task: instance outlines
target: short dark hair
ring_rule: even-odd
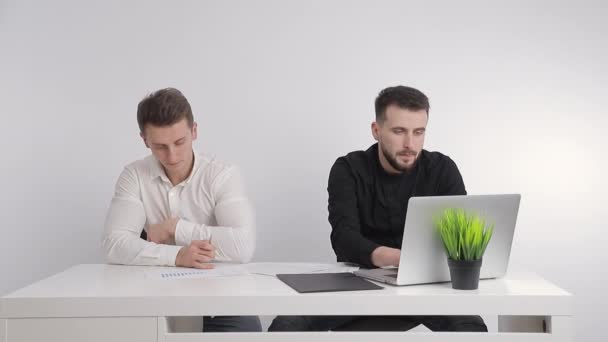
[[[416,111],[425,109],[428,115],[430,107],[429,100],[425,94],[415,88],[398,85],[400,86],[389,87],[382,90],[377,97],[375,101],[376,122],[383,122],[386,118],[386,108],[391,105],[396,105],[404,109]]]
[[[137,110],[137,119],[140,130],[143,134],[146,123],[156,126],[167,126],[175,124],[185,118],[187,119],[189,127],[192,127],[194,120],[190,104],[184,95],[178,90],[174,88],[166,88],[155,91],[147,96],[139,102]]]

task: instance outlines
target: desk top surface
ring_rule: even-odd
[[[128,266],[97,264],[78,265],[9,294],[0,300],[0,317],[40,317],[76,315],[172,315],[189,315],[210,313],[221,314],[244,314],[256,312],[260,314],[285,314],[296,313],[339,314],[355,309],[372,315],[381,311],[365,307],[383,305],[383,312],[403,312],[404,306],[421,314],[435,312],[450,313],[449,306],[458,306],[460,311],[489,312],[483,307],[491,305],[515,308],[519,305],[527,313],[539,312],[540,308],[554,305],[554,312],[566,313],[571,310],[571,296],[568,292],[532,273],[509,274],[504,278],[479,281],[479,289],[470,291],[453,290],[450,283],[403,286],[384,285],[383,290],[299,294],[272,275],[245,275],[188,279],[156,279],[145,276],[152,268],[144,266]],[[345,311],[345,305],[351,310]]]

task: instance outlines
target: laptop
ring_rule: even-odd
[[[409,285],[451,281],[447,262],[447,256],[440,238],[434,224],[433,218],[449,208],[462,208],[468,213],[476,213],[485,219],[488,224],[494,223],[494,232],[485,252],[480,273],[480,279],[497,278],[506,274],[521,196],[520,194],[501,194],[495,195],[434,196],[424,197],[413,197],[409,199],[402,244],[399,268],[389,268],[361,269],[353,273],[359,276],[384,283],[395,285]]]

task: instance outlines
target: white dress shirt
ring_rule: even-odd
[[[192,240],[209,240],[216,249],[216,261],[247,262],[251,260],[255,247],[255,223],[253,210],[245,195],[241,179],[235,167],[198,155],[195,150],[193,168],[188,178],[179,184],[173,186],[161,165],[152,155],[127,165],[118,179],[105,224],[103,247],[107,263],[134,265],[164,265],[175,266],[175,260],[180,247],[189,245]],[[159,223],[171,217],[179,218],[175,233],[175,245],[158,244],[140,239],[141,231],[151,224]]]

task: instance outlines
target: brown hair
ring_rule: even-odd
[[[189,127],[192,127],[194,122],[191,107],[185,96],[178,90],[174,88],[165,88],[151,93],[139,102],[137,110],[137,119],[140,130],[143,134],[146,123],[156,126],[167,126],[175,124],[185,118],[187,119]]]
[[[386,115],[386,108],[391,105],[396,105],[403,109],[414,110],[412,111],[425,110],[428,116],[430,106],[429,101],[426,95],[417,89],[400,85],[400,86],[389,87],[381,91],[375,101],[376,122],[384,122]]]

